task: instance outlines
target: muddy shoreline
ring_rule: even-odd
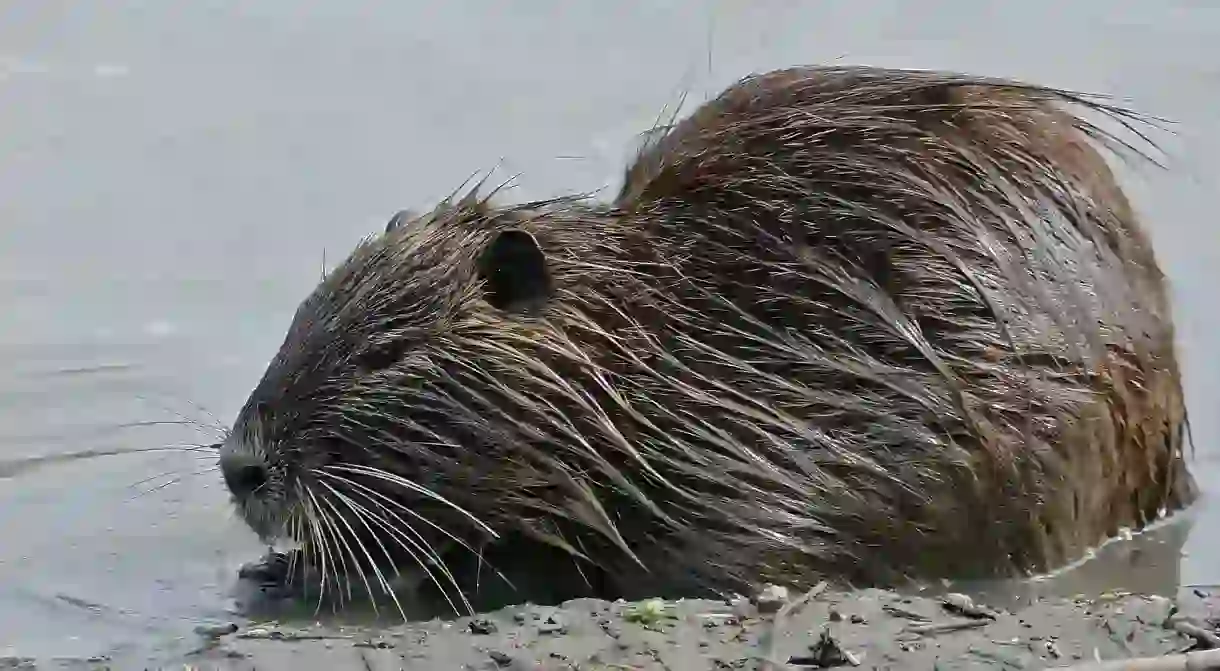
[[[0,660],[0,669],[124,669],[143,668],[352,670],[413,669],[513,670],[550,669],[607,671],[852,668],[869,669],[1031,669],[1067,667],[1098,661],[1162,656],[1216,648],[1204,655],[1220,655],[1220,589],[1186,589],[1175,598],[1110,593],[1094,599],[1045,599],[1008,612],[970,603],[967,597],[921,597],[874,589],[852,592],[821,591],[803,595],[772,595],[772,599],[650,601],[633,603],[578,599],[553,607],[519,605],[475,617],[410,623],[392,628],[360,626],[253,624],[200,629],[198,649],[176,659]],[[1155,668],[1185,668],[1160,660]]]

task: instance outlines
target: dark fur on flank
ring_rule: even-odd
[[[1126,143],[1072,112],[1073,108],[1135,128],[1136,115],[1068,92],[997,79],[866,67],[803,67],[745,78],[645,148],[609,205],[575,198],[506,206],[474,190],[419,217],[397,216],[384,234],[365,241],[301,304],[281,349],[238,417],[221,457],[244,517],[262,537],[295,536],[315,563],[381,580],[388,567],[424,563],[442,584],[444,559],[510,536],[560,549],[603,580],[603,593],[621,594],[640,573],[731,591],[768,581],[799,588],[823,579],[859,585],[896,585],[909,580],[998,577],[1052,571],[1126,528],[1138,529],[1192,502],[1196,490],[1184,464],[1186,420],[1167,288],[1148,239],[1102,156],[1111,149],[1132,156],[1138,132]],[[427,558],[448,536],[470,547]],[[241,487],[241,466],[254,471],[256,486]]]

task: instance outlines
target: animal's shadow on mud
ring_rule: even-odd
[[[689,584],[664,583],[650,580],[646,572],[613,580],[592,567],[579,565],[566,553],[531,542],[509,538],[484,551],[480,558],[469,554],[446,558],[447,566],[461,585],[473,613],[484,613],[526,603],[542,606],[558,605],[571,599],[588,598],[637,600],[656,596],[694,598],[719,596]],[[279,588],[268,589],[254,581],[239,579],[235,577],[234,595],[240,614],[253,620],[320,622],[339,624],[401,624],[404,614],[409,621],[423,621],[435,618],[450,619],[473,614],[457,598],[453,585],[444,582],[445,593],[433,582],[426,582],[411,593],[396,592],[397,604],[370,576],[368,586],[361,578],[345,581],[340,592],[332,585],[323,594],[315,583]]]

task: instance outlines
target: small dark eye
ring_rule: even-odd
[[[404,341],[399,340],[370,346],[356,356],[356,365],[367,372],[377,372],[389,368],[399,361],[406,352],[407,345]]]

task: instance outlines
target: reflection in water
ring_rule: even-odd
[[[1153,526],[1128,540],[1114,540],[1097,549],[1093,557],[1060,570],[1048,576],[995,583],[959,583],[922,591],[921,594],[939,594],[949,592],[965,592],[992,606],[1010,609],[1019,608],[1020,604],[1038,598],[1092,596],[1119,591],[1173,597],[1181,588],[1181,560],[1185,544],[1193,527],[1200,503],[1195,506]]]

